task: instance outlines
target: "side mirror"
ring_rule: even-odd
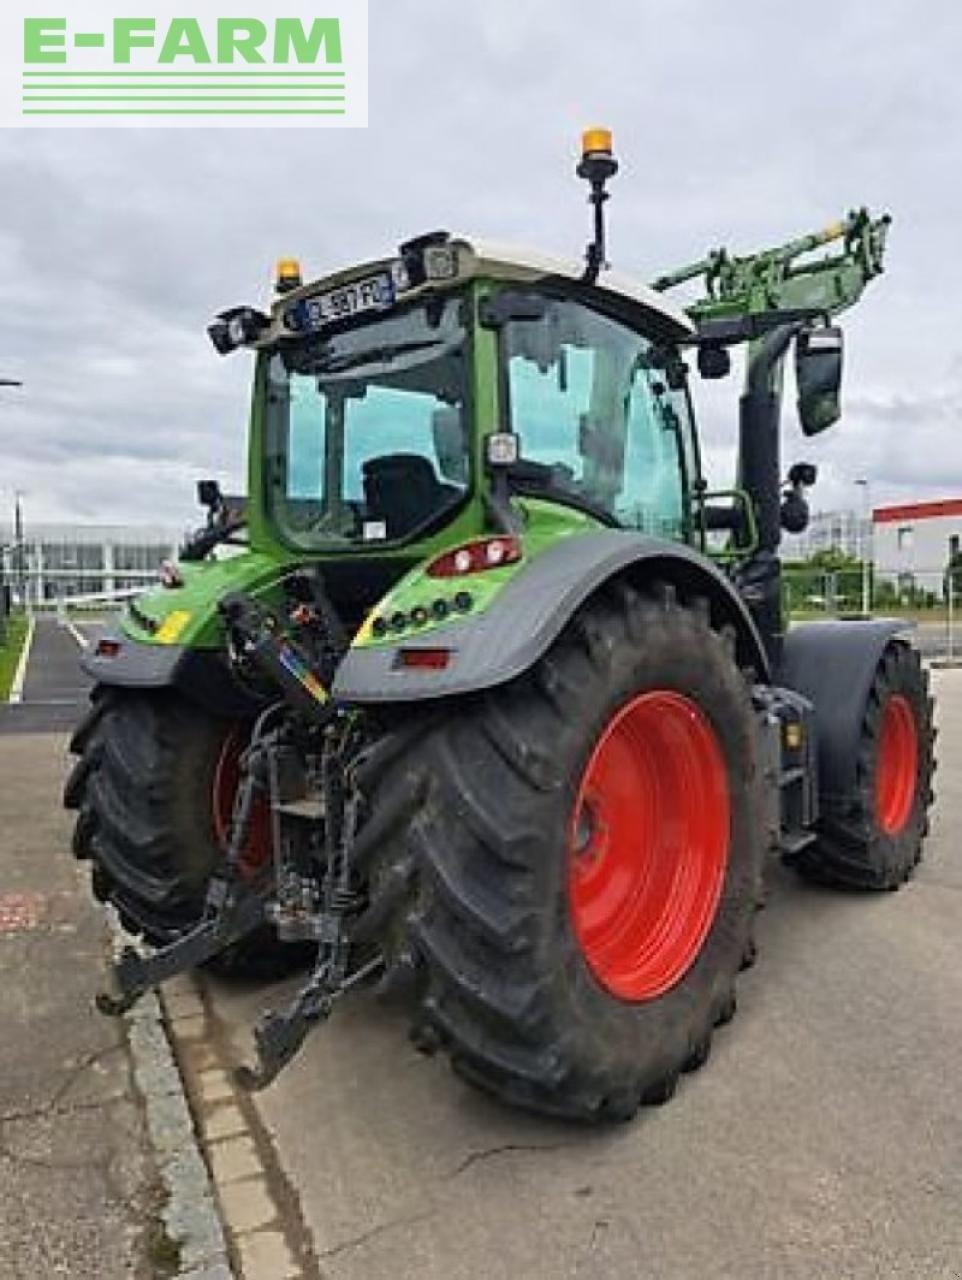
[[[843,340],[842,330],[836,326],[802,330],[796,342],[795,369],[798,392],[798,412],[803,431],[806,436],[816,435],[835,423],[840,416],[840,393],[842,372]]]
[[[210,479],[197,481],[197,498],[200,505],[211,510],[220,506],[222,502],[222,497],[218,481]]]

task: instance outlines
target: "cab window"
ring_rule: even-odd
[[[613,523],[667,538],[684,539],[688,526],[688,494],[694,449],[691,417],[686,392],[669,388],[666,368],[668,353],[651,340],[572,300],[549,300],[543,317],[511,321],[504,327],[504,350],[511,430],[519,435],[522,460],[536,464],[547,493],[594,508]]]

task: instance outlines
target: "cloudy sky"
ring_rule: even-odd
[[[272,264],[279,255],[300,255],[309,276],[386,251],[411,234],[443,225],[572,255],[580,253],[588,224],[584,193],[572,172],[579,131],[587,123],[610,124],[623,165],[611,207],[613,261],[644,279],[721,244],[746,251],[820,227],[859,203],[894,214],[887,270],[848,319],[845,412],[842,424],[818,442],[803,441],[790,410],[785,416],[786,459],[810,458],[822,466],[815,506],[853,505],[856,477],[870,477],[873,501],[962,493],[962,203],[960,183],[962,8],[948,0],[852,0],[826,8],[766,0],[597,0],[587,4],[508,0],[457,5],[448,0],[370,0],[371,59],[370,127],[365,131],[0,130],[0,375],[23,378],[23,391],[0,390],[0,513],[22,488],[32,518],[182,524],[194,516],[193,481],[210,474],[236,490],[244,474],[248,360],[216,358],[203,332],[213,313],[230,303],[268,301]],[[720,486],[731,479],[738,385],[732,380],[699,400],[711,481]]]

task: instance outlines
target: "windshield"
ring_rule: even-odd
[[[268,359],[266,419],[268,505],[285,540],[303,547],[348,543],[371,544],[407,540],[427,530],[461,503],[470,483],[469,435],[466,409],[467,341],[460,297],[448,295],[362,325],[283,346]]]
[[[670,538],[684,538],[689,522],[688,493],[698,468],[690,409],[686,391],[669,386],[668,367],[677,356],[627,327],[567,298],[547,300],[545,314],[537,320],[513,320],[505,327],[504,350],[512,431],[519,435],[521,460],[537,465],[518,472],[525,487],[542,487],[560,500],[580,504],[619,525]]]

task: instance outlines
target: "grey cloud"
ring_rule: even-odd
[[[818,15],[764,1],[596,0],[590,7],[501,0],[455,8],[446,0],[371,0],[371,127],[366,131],[3,131],[0,135],[0,371],[25,378],[24,393],[0,393],[0,488],[25,487],[37,516],[183,523],[193,518],[192,479],[213,472],[235,487],[243,477],[248,367],[243,358],[219,361],[202,335],[211,314],[228,303],[266,299],[272,262],[279,254],[299,253],[311,274],[382,252],[410,233],[445,224],[576,255],[588,229],[584,194],[571,173],[579,129],[586,123],[611,123],[623,163],[611,207],[612,253],[618,265],[646,277],[722,243],[746,250],[815,228],[859,201],[893,209],[890,267],[847,322],[847,415],[838,431],[804,442],[786,410],[786,457],[810,456],[822,466],[819,503],[851,502],[853,478],[871,472],[875,497],[962,491],[957,300],[962,294],[956,153],[962,106],[956,67],[962,16],[947,0],[926,4],[857,0]],[[696,387],[713,483],[730,483],[738,387]]]

